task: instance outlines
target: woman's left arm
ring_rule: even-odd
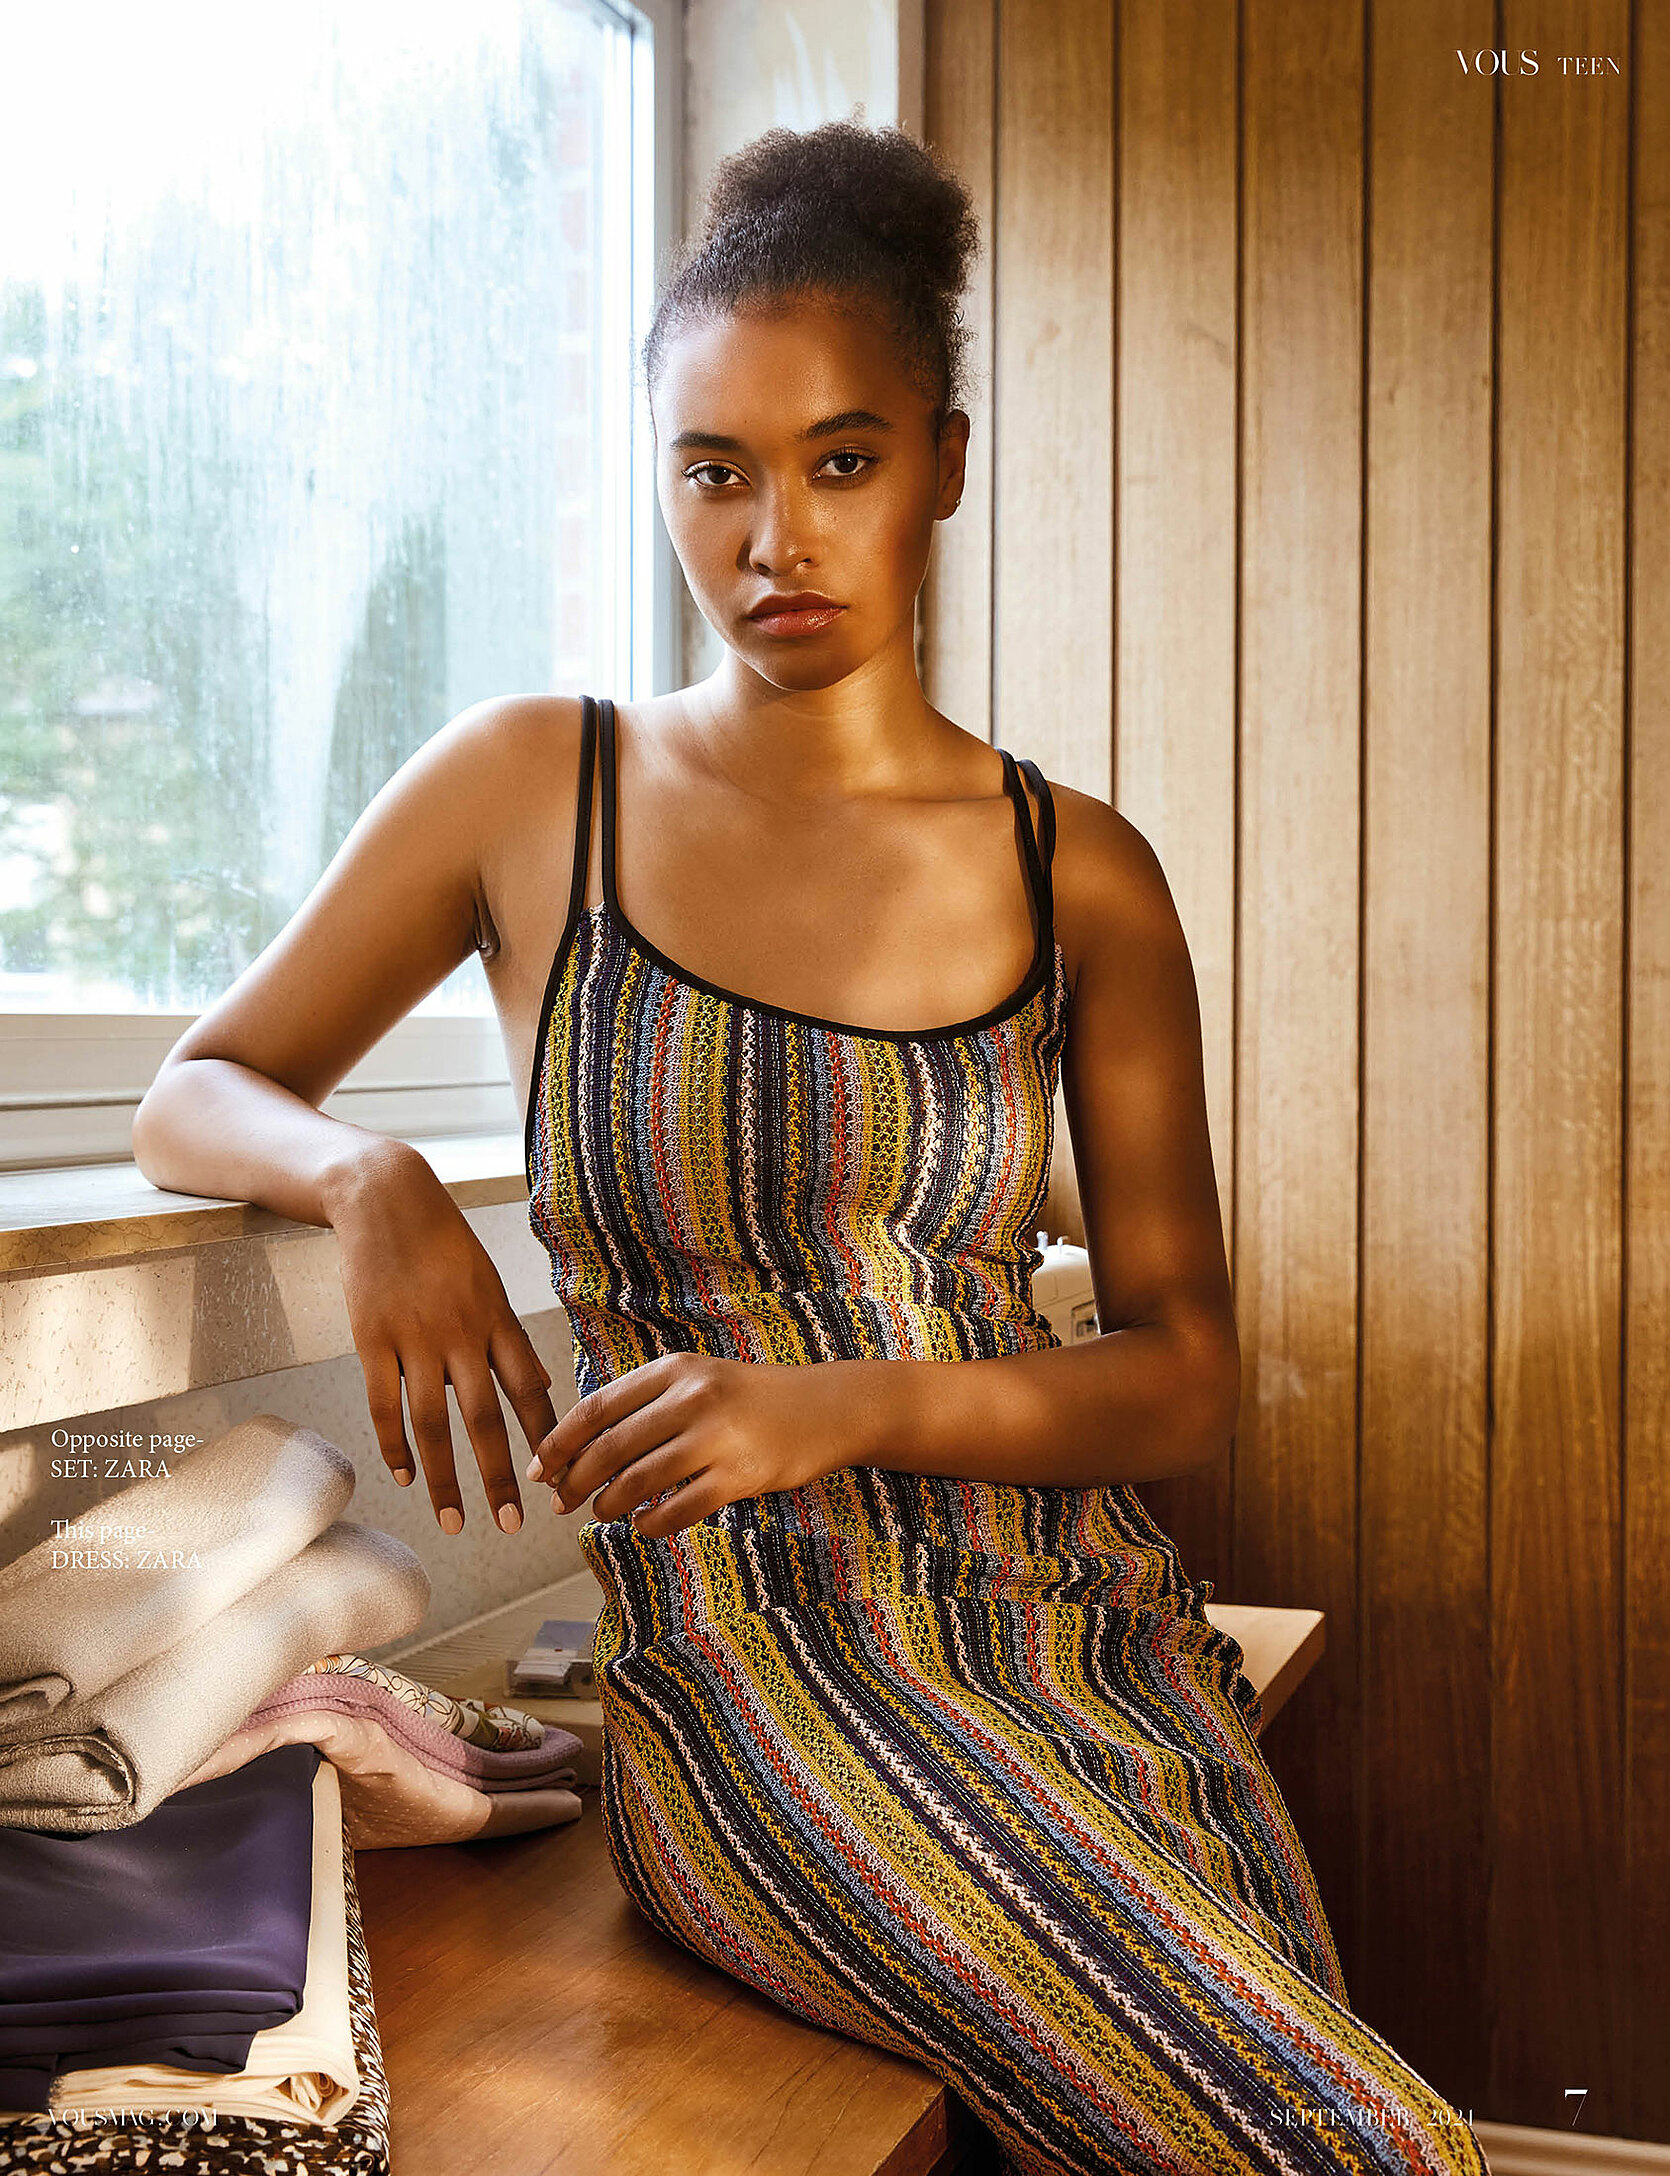
[[[1029,1485],[1090,1486],[1162,1477],[1204,1465],[1228,1450],[1240,1399],[1240,1356],[1207,1121],[1198,995],[1185,937],[1161,864],[1142,833],[1103,801],[1057,786],[1056,927],[1074,979],[1062,1078],[1101,1335],[1058,1349],[966,1363],[874,1362],[877,1442],[867,1462],[891,1468]]]
[[[555,1487],[554,1509],[574,1510],[596,1491],[596,1516],[613,1519],[674,1489],[636,1519],[642,1532],[668,1535],[740,1497],[789,1488],[849,1464],[1029,1486],[1099,1486],[1166,1476],[1209,1462],[1230,1446],[1241,1392],[1239,1351],[1207,1124],[1198,997],[1184,935],[1160,863],[1141,833],[1104,802],[1057,787],[1056,921],[1073,986],[1062,1074],[1101,1334],[1071,1346],[972,1361],[866,1359],[780,1366],[675,1352],[647,1362],[582,1398],[540,1445],[528,1475]]]

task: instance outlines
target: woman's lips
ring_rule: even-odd
[[[777,636],[792,636],[816,633],[830,625],[845,608],[840,604],[757,615],[751,618],[751,624],[762,631]]]

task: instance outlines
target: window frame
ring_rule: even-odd
[[[131,1160],[132,1115],[164,1059],[198,1013],[5,1012],[0,1021],[0,1170],[20,1171]],[[499,1020],[492,1011],[477,1015],[409,1014],[384,1036],[320,1105],[325,1114],[406,1139],[521,1131],[520,1085],[512,1081]],[[682,231],[684,148],[682,7],[679,0],[584,0],[595,16],[628,33],[621,50],[634,141],[632,203],[620,213],[620,239],[636,343],[647,328],[659,270]],[[629,520],[613,539],[600,537],[627,609],[618,619],[614,670],[630,701],[680,685],[682,575],[659,509],[648,415],[635,375],[620,397],[619,424],[629,430]],[[646,131],[651,149],[650,183],[643,187],[637,146]]]

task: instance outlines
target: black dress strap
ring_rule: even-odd
[[[602,851],[601,856],[603,896],[611,914],[619,921],[620,915],[616,887],[615,859],[617,748],[615,705],[610,697],[601,698],[602,797]]]
[[[1053,890],[1051,872],[1054,838],[1054,810],[1048,786],[1037,766],[1030,758],[1015,759],[1007,749],[1002,749],[1007,783],[1019,814],[1022,836],[1022,846],[1042,937],[1048,942],[1053,940]],[[1023,773],[1039,800],[1041,830],[1035,835],[1030,806],[1019,779]]]
[[[583,904],[590,841],[593,769],[597,732],[597,707],[592,697],[582,695],[582,718],[574,845],[570,891],[564,923],[548,972],[541,998],[523,1120],[524,1166],[532,1190],[537,1182],[534,1155],[535,1119],[547,1052],[551,1014],[566,959],[573,941]]]
[[[582,908],[589,857],[593,779],[597,730],[597,704],[590,695],[582,696],[582,722],[576,821],[570,894],[564,932],[571,933]]]

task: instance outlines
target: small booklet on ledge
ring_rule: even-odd
[[[596,1621],[546,1620],[524,1653],[510,1664],[510,1692],[550,1698],[596,1698],[592,1662]]]

